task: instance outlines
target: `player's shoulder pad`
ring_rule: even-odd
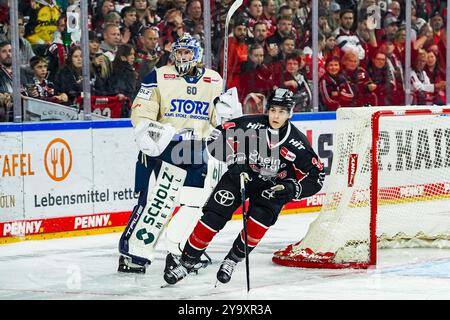
[[[155,67],[150,73],[146,75],[141,84],[142,87],[147,88],[157,87],[157,70]]]

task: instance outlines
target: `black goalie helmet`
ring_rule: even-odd
[[[284,107],[288,109],[291,115],[292,115],[295,103],[293,95],[293,92],[287,89],[281,88],[279,88],[272,92],[272,93],[268,98],[265,110],[267,114],[269,107],[274,106]]]

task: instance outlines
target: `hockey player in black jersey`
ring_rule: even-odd
[[[227,162],[228,170],[222,177],[203,208],[203,214],[186,242],[178,267],[165,271],[164,278],[168,284],[174,284],[184,278],[198,262],[201,256],[215,235],[223,229],[241,203],[240,175],[245,172],[247,178],[246,193],[249,202],[247,226],[248,242],[247,253],[255,248],[271,225],[275,223],[283,206],[294,199],[298,200],[316,194],[322,187],[324,176],[323,166],[307,139],[289,120],[294,104],[292,92],[286,89],[276,89],[267,101],[266,114],[244,116],[230,120],[217,127],[208,138],[207,145],[209,153],[218,160]],[[245,258],[244,235],[242,230],[236,238],[229,252],[221,264],[217,276],[218,281],[225,283],[229,281],[236,264]]]

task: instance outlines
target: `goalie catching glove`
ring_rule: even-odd
[[[216,110],[216,118],[217,124],[221,124],[231,119],[236,118],[242,116],[242,106],[239,100],[237,91],[236,87],[234,87],[229,89],[224,93],[214,99],[214,103]]]
[[[280,182],[276,185],[268,189],[264,190],[261,195],[265,198],[269,200],[273,199],[277,200],[286,201],[290,201],[294,199],[299,199],[301,194],[302,189],[301,185],[293,180],[289,179]]]
[[[136,142],[140,150],[147,155],[153,157],[159,156],[166,148],[169,144],[176,132],[175,128],[169,124],[162,124],[158,122],[150,120],[142,120],[136,127],[134,132]]]

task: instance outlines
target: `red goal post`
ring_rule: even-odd
[[[450,160],[443,160],[443,150],[450,158],[450,107],[413,107],[342,108],[337,111],[336,143],[331,174],[325,182],[326,190],[326,199],[318,218],[313,222],[304,238],[300,241],[276,252],[273,257],[273,262],[284,266],[314,268],[366,268],[377,264],[377,247],[447,247],[450,243]]]

